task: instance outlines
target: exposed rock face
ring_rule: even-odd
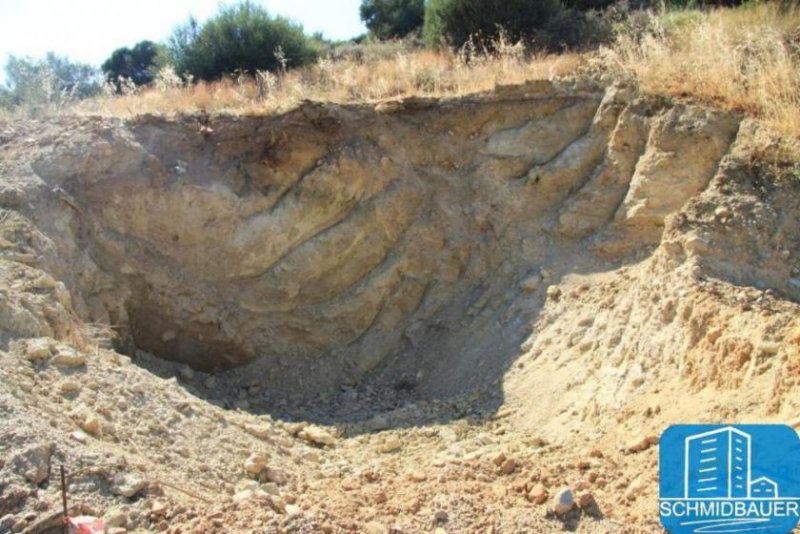
[[[474,366],[504,366],[524,338],[524,323],[538,311],[544,289],[526,282],[546,265],[558,276],[575,268],[589,271],[613,267],[627,252],[658,243],[666,217],[707,186],[737,133],[736,117],[685,105],[670,107],[636,98],[625,88],[582,90],[538,85],[477,100],[453,100],[434,107],[417,103],[389,114],[365,108],[308,104],[279,117],[214,118],[212,135],[202,128],[203,117],[172,121],[147,117],[127,123],[102,120],[69,121],[36,133],[39,145],[25,151],[29,161],[8,166],[27,190],[11,196],[29,198],[34,209],[15,214],[17,231],[29,233],[33,219],[49,239],[33,236],[26,253],[69,286],[80,317],[116,325],[137,347],[209,372],[249,365],[244,373],[292,393],[299,386],[326,388],[354,380],[385,362],[417,374],[421,384],[481,382]],[[26,306],[7,305],[0,312],[3,326],[16,336],[64,337],[70,330],[68,293],[49,311],[50,321],[26,316]],[[484,363],[486,351],[509,355]],[[522,302],[515,297],[522,291],[534,296]]]

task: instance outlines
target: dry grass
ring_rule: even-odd
[[[281,74],[260,73],[255,77],[239,76],[212,83],[184,84],[172,72],[163,72],[153,87],[142,89],[131,87],[128,95],[109,95],[55,107],[54,113],[96,114],[126,117],[149,113],[165,115],[202,111],[217,113],[271,113],[288,109],[305,99],[346,103],[370,102],[407,96],[454,96],[490,90],[497,84],[512,84],[537,79],[549,79],[579,72],[629,79],[637,84],[645,93],[689,98],[760,117],[778,133],[800,138],[800,9],[781,14],[773,1],[735,9],[718,9],[705,12],[689,10],[668,12],[660,15],[639,12],[628,15],[619,27],[615,42],[593,54],[528,55],[521,46],[506,42],[498,43],[499,53],[489,57],[464,53],[438,53],[417,49],[402,42],[343,47],[315,65]]]
[[[520,46],[506,45],[496,57],[466,59],[463,54],[447,54],[421,50],[396,53],[393,57],[370,60],[347,58],[334,60],[324,59],[312,66],[282,74],[260,73],[255,77],[242,76],[211,83],[201,83],[185,86],[173,75],[164,72],[155,86],[125,95],[94,98],[78,103],[71,108],[72,112],[128,117],[146,113],[169,115],[203,110],[218,113],[265,113],[285,110],[306,99],[345,103],[373,102],[385,99],[416,95],[433,96],[459,95],[490,90],[497,84],[521,83],[528,80],[553,78],[574,72],[584,60],[577,54],[529,57]]]
[[[747,112],[762,119],[778,132],[796,137],[800,136],[800,10],[779,13],[776,3],[762,3],[735,10],[719,9],[704,13],[697,11],[679,11],[658,16],[646,15],[646,20],[632,18],[613,45],[600,51],[596,58],[602,69],[635,80],[644,91],[652,94],[689,97],[725,108]]]

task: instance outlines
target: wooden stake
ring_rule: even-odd
[[[68,534],[68,523],[69,521],[67,505],[67,494],[66,481],[65,470],[63,465],[60,466],[61,484],[62,501],[63,509],[63,534]]]

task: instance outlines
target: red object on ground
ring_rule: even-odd
[[[89,516],[81,516],[73,518],[68,518],[67,523],[70,534],[105,534],[105,527],[103,521],[97,518]]]

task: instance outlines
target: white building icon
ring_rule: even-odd
[[[720,498],[751,498],[751,487],[765,493],[753,495],[753,497],[777,497],[777,483],[764,477],[751,482],[751,435],[729,426],[715,430],[690,436],[685,439],[685,453],[684,498],[716,499]],[[771,488],[774,495],[767,493]]]
[[[766,477],[761,477],[750,482],[750,496],[754,498],[779,498],[778,483]]]

